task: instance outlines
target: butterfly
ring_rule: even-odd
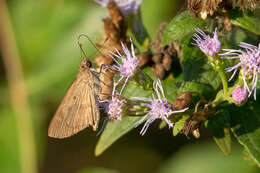
[[[75,134],[89,126],[92,126],[94,132],[98,127],[100,116],[98,101],[98,96],[100,92],[100,85],[99,74],[95,71],[91,69],[91,63],[88,58],[84,58],[80,64],[76,78],[72,83],[65,95],[55,114],[50,123],[48,131],[48,136],[55,138],[64,138],[69,137]]]

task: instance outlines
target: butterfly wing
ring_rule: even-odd
[[[89,126],[89,125],[93,127],[93,131],[97,129],[99,120],[99,112],[97,96],[97,89],[98,85],[96,85],[98,81],[97,77],[91,73],[86,73],[80,72],[83,74],[78,74],[76,79],[71,85],[63,99],[51,122],[49,127],[48,134],[50,137],[59,138],[65,138],[73,135],[84,129]]]

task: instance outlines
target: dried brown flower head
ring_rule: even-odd
[[[214,12],[218,10],[219,4],[224,0],[188,0],[188,8],[193,16],[199,16],[203,19],[206,19],[208,15],[212,16],[214,13]]]
[[[240,7],[240,9],[244,11],[248,9],[250,10],[254,10],[259,7],[260,3],[260,0],[235,0],[235,5],[239,7]]]
[[[152,54],[151,56],[151,53],[148,51],[144,52],[143,52],[137,55],[139,62],[139,67],[144,67],[145,66],[150,62]]]
[[[173,103],[173,107],[176,109],[183,109],[190,106],[192,99],[192,92],[183,92],[179,94],[177,98]]]
[[[105,36],[106,40],[105,44],[100,44],[103,46],[101,46],[105,52],[103,52],[102,56],[96,57],[95,60],[96,64],[100,66],[102,64],[107,64],[111,65],[115,62],[108,55],[106,50],[110,50],[116,53],[115,49],[116,49],[120,52],[122,52],[122,49],[121,42],[126,43],[128,46],[129,44],[126,34],[127,29],[127,25],[124,19],[124,17],[116,3],[114,1],[110,1],[107,5],[107,7],[110,17],[103,19],[104,24]]]

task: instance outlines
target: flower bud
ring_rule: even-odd
[[[239,87],[235,88],[232,92],[232,97],[235,102],[239,104],[240,104],[246,100],[248,95],[247,91],[243,88]]]

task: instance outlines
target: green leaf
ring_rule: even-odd
[[[235,136],[238,140],[241,145],[243,145],[246,151],[254,162],[260,167],[260,137],[259,139],[260,133],[260,102],[251,100],[247,104],[242,107],[236,107],[234,106],[229,109],[231,117],[232,126],[232,130]]]
[[[205,122],[206,125],[212,135],[214,140],[225,155],[229,155],[231,152],[231,138],[229,129],[231,120],[230,117],[229,113],[224,109],[219,108],[215,115],[211,116],[208,121]]]
[[[189,117],[190,116],[185,114],[180,118],[182,119],[180,119],[174,124],[173,131],[173,136],[177,136],[181,131],[183,128],[186,121]]]
[[[138,85],[142,88],[146,90],[152,90],[153,88],[153,81],[150,77],[150,76],[140,69],[138,68],[134,75],[133,74],[133,78]]]
[[[121,120],[117,122],[108,122],[105,129],[101,135],[101,136],[96,146],[95,151],[95,155],[98,156],[101,154],[116,141],[121,137],[132,129],[135,125],[137,121],[141,119],[141,117],[132,117],[126,116],[128,117],[125,117]]]
[[[181,40],[184,38],[192,32],[194,32],[194,28],[198,27],[199,28],[204,29],[207,25],[207,20],[203,20],[200,18],[194,18],[191,16],[190,15],[188,11],[184,11],[172,19],[172,20],[165,29],[163,33],[162,42],[164,45],[167,44],[171,43],[176,40]]]
[[[189,35],[182,45],[182,65],[183,69],[184,81],[191,81],[196,82],[202,84],[209,85],[211,86],[213,90],[212,91],[219,89],[221,85],[221,80],[217,72],[216,73],[210,65],[207,58],[199,48],[191,45],[192,39],[192,35]]]
[[[159,125],[159,128],[160,130],[167,126],[167,123],[165,121],[161,121]]]
[[[231,138],[229,128],[224,128],[224,132],[225,134],[223,138],[219,138],[213,137],[213,138],[219,147],[223,152],[224,154],[229,155],[231,154]]]
[[[255,34],[260,35],[260,22],[259,18],[256,17],[251,14],[243,13],[242,11],[238,10],[231,10],[229,13],[229,17],[230,21],[233,25],[240,26],[240,27],[252,32]]]
[[[231,32],[229,32],[222,36],[219,36],[219,38],[222,44],[221,44],[223,48],[227,49],[231,49],[236,47],[240,44],[239,43],[243,41],[243,42],[247,42],[250,35],[244,30],[238,27],[234,27]]]
[[[257,90],[259,94],[260,86],[260,77],[259,75],[257,82]]]
[[[136,123],[141,117],[129,117],[129,116],[124,118],[120,121],[114,122],[109,122],[103,132],[96,146],[95,155],[100,155],[117,140],[124,135],[129,131],[134,128],[134,127]],[[129,82],[124,90],[123,94],[126,98],[133,97],[147,97],[152,95],[153,91],[154,90],[146,90],[142,89],[133,82]],[[166,96],[169,101],[173,101],[177,96],[178,89],[174,83],[175,78],[178,82],[181,79],[177,79],[170,75],[162,82],[162,83],[165,93]],[[145,68],[144,71],[151,76],[154,80],[154,76],[149,68]]]
[[[186,81],[188,82],[182,82],[182,83],[179,89],[179,92],[195,92],[202,95],[208,97],[206,98],[211,98],[209,97],[213,96],[214,90],[212,86],[208,84],[200,83],[196,82],[192,82]]]
[[[102,133],[100,138],[96,146],[95,153],[96,157],[97,156],[101,154],[116,141],[128,132],[135,127],[136,122],[142,118],[140,117],[133,117],[127,116],[122,119],[122,120],[110,122],[107,123],[106,127]],[[152,91],[150,91],[144,90],[139,87],[138,88],[134,82],[129,82],[124,90],[123,95],[127,98],[135,96],[142,97],[146,97],[151,95]]]
[[[179,79],[175,80],[177,79],[173,78],[173,76],[169,76],[169,77],[162,81],[162,85],[164,90],[164,92],[167,98],[168,102],[170,102],[170,103],[174,101],[178,95],[179,93],[179,89],[177,85],[176,87],[176,81],[179,81]],[[180,77],[181,79],[183,78],[181,77]]]

